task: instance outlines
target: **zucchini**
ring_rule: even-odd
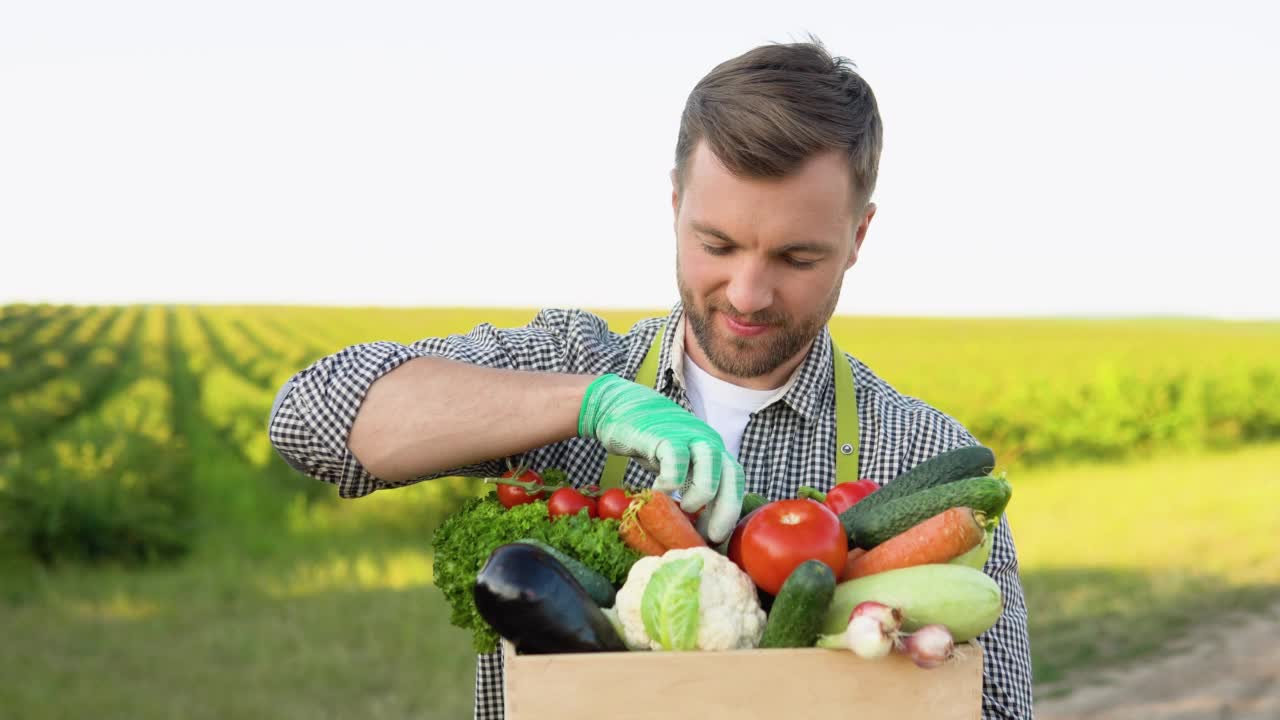
[[[825,563],[817,560],[807,560],[795,568],[787,578],[773,603],[760,644],[761,648],[795,648],[812,647],[817,639],[826,610],[832,599],[836,585],[835,575]]]
[[[995,523],[990,523],[984,530],[984,535],[982,540],[978,545],[966,552],[950,560],[950,564],[964,565],[979,570],[983,570],[991,552],[995,529]]]
[[[1001,590],[994,580],[981,571],[960,565],[942,564],[926,564],[879,573],[839,584],[822,623],[822,633],[827,634],[841,633],[846,629],[852,609],[864,601],[875,601],[901,610],[904,618],[903,631],[912,632],[928,624],[943,624],[950,630],[956,643],[973,639],[994,625],[1002,611]]]
[[[868,511],[882,504],[929,488],[963,479],[989,475],[995,467],[994,453],[987,447],[977,445],[957,448],[943,452],[915,466],[856,503]]]
[[[989,518],[998,518],[1005,508],[1011,496],[1011,486],[1003,479],[991,477],[975,477],[932,487],[870,508],[865,508],[861,502],[847,509],[840,518],[852,546],[870,549],[925,520],[953,507],[968,507],[981,512]]]
[[[602,608],[613,607],[615,600],[616,593],[614,587],[600,574],[576,559],[547,544],[535,539],[525,538],[516,542],[534,546],[549,554],[561,563],[587,592],[593,601]]]

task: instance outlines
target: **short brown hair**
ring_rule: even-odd
[[[754,178],[786,177],[817,152],[835,149],[847,154],[855,202],[868,202],[875,187],[882,144],[882,125],[874,93],[847,58],[831,56],[816,37],[809,35],[810,42],[761,46],[720,64],[699,81],[689,95],[681,119],[676,150],[675,178],[678,190],[682,186],[687,165],[698,142],[705,139],[718,159],[735,175]]]

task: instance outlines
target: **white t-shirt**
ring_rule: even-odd
[[[721,435],[727,450],[733,457],[737,458],[741,445],[743,433],[752,413],[767,405],[773,397],[779,393],[779,389],[759,390],[741,387],[714,377],[701,368],[685,353],[683,359],[683,377],[687,397],[694,414],[705,421]]]

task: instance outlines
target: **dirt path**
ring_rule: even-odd
[[[1072,684],[1077,688],[1069,696],[1036,702],[1036,717],[1040,720],[1226,720],[1275,720],[1280,717],[1280,600],[1266,612],[1203,630],[1184,640],[1164,659],[1148,661],[1138,666],[1106,672],[1099,680],[1075,679]]]

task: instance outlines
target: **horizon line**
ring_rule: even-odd
[[[559,304],[537,305],[463,305],[459,304],[419,305],[383,303],[265,302],[260,301],[214,302],[179,300],[139,300],[108,302],[98,302],[20,299],[0,301],[0,307],[19,306],[119,307],[136,306],[199,306],[233,308],[352,309],[360,310],[492,311],[525,311],[535,313],[544,308],[577,308],[595,312],[646,313],[666,314],[671,307],[653,306],[566,305]],[[1027,319],[1060,320],[1183,320],[1274,323],[1280,321],[1280,315],[1219,314],[1178,312],[1124,311],[1081,312],[1058,311],[1001,314],[979,313],[947,313],[931,314],[915,312],[834,313],[832,318],[857,318],[1007,320]]]

